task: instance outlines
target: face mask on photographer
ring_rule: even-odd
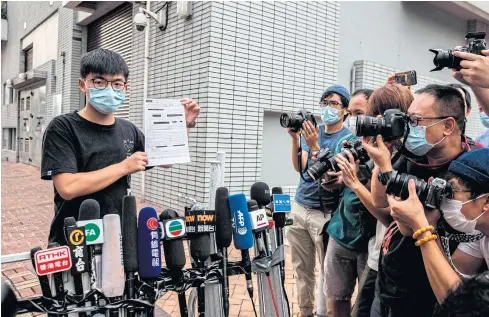
[[[349,115],[345,120],[344,123],[344,127],[350,130],[350,132],[354,135],[356,135],[357,130],[356,128],[357,116],[353,115]]]
[[[409,128],[410,128],[408,136],[405,145],[407,150],[414,154],[418,156],[422,156],[429,152],[433,148],[444,140],[445,136],[439,141],[433,144],[428,143],[426,139],[426,130],[431,127],[440,123],[446,120],[446,118],[439,121],[428,126],[414,126],[409,122]]]
[[[458,231],[466,233],[472,233],[479,232],[475,229],[478,219],[485,213],[483,212],[478,216],[475,219],[469,220],[462,214],[462,209],[465,204],[475,201],[487,195],[489,195],[486,193],[465,202],[462,202],[458,200],[447,198],[443,198],[440,207],[444,218],[451,227]]]
[[[321,109],[321,117],[323,121],[326,125],[331,125],[337,123],[341,118],[339,114],[341,110],[336,109],[331,107],[332,106],[327,106]]]
[[[480,112],[480,117],[481,123],[482,123],[484,127],[489,128],[489,116],[483,111]]]

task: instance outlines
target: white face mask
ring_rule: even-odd
[[[477,219],[481,217],[484,213],[484,212],[473,220],[467,220],[461,212],[463,205],[476,200],[488,194],[483,194],[475,198],[467,201],[463,203],[461,201],[448,198],[443,198],[440,207],[444,218],[451,227],[456,230],[465,233],[478,233],[479,231],[475,230]]]
[[[344,122],[344,127],[349,129],[352,134],[355,135],[356,135],[357,130],[356,129],[357,116],[349,115]]]

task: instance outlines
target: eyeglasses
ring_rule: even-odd
[[[96,78],[94,79],[90,79],[96,89],[104,89],[109,85],[107,84],[111,83],[112,90],[113,89],[117,91],[123,91],[126,86],[126,82],[120,79],[112,81],[108,81],[104,79],[100,78]]]
[[[325,107],[329,106],[337,109],[341,109],[342,107],[342,103],[338,103],[337,101],[331,100],[325,100],[318,105],[321,107]]]
[[[409,116],[408,119],[409,123],[414,127],[418,126],[420,121],[427,120],[442,119],[453,118],[453,116],[449,116],[431,117],[423,117],[413,116]]]

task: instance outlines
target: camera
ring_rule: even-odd
[[[303,122],[306,120],[311,122],[316,128],[317,124],[316,120],[314,116],[311,112],[305,110],[301,110],[296,113],[297,114],[283,113],[280,117],[280,123],[283,128],[292,128],[294,132],[298,132],[302,127]]]
[[[384,141],[390,141],[402,138],[406,132],[407,124],[407,115],[398,109],[387,109],[384,113],[382,118],[363,116],[358,116],[356,124],[356,136],[376,136],[380,134],[383,137]]]
[[[391,175],[390,179],[387,183],[386,193],[399,197],[404,200],[409,197],[408,183],[410,179],[414,180],[416,188],[416,192],[423,206],[433,209],[439,209],[439,207],[443,197],[452,197],[453,194],[452,185],[445,180],[440,178],[436,178],[431,182],[427,182],[412,175],[400,173],[394,170]]]
[[[137,31],[144,31],[148,24],[148,20],[144,13],[140,12],[137,12],[134,17],[133,22],[136,27]]]
[[[435,55],[433,62],[436,67],[430,71],[437,71],[441,70],[445,67],[449,68],[453,68],[457,70],[461,70],[460,63],[462,59],[452,55],[452,52],[457,51],[465,52],[480,55],[482,55],[481,51],[486,49],[485,32],[476,32],[472,33],[468,33],[464,38],[468,41],[467,45],[459,49],[450,50],[436,49],[430,49],[429,51],[433,52]]]
[[[329,149],[321,149],[317,155],[317,161],[310,166],[307,171],[309,175],[313,180],[317,180],[321,178],[327,171],[333,170],[336,172],[340,171],[340,170],[336,161],[333,154]],[[342,146],[346,149],[351,153],[355,161],[359,160],[359,164],[365,164],[369,159],[368,153],[363,147],[361,141],[357,140],[349,140]],[[347,159],[349,157],[343,152],[339,154]]]

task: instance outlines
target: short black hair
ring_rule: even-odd
[[[435,317],[476,317],[489,316],[489,272],[486,271],[474,277],[464,281],[453,291],[448,294],[448,295],[441,305],[437,306],[433,315]]]
[[[437,104],[438,104],[437,108],[439,116],[445,116],[454,118],[461,132],[464,128],[465,122],[465,110],[464,101],[462,96],[460,92],[455,88],[447,85],[443,85],[431,84],[417,91],[416,90],[416,94],[428,94],[434,97]]]
[[[320,100],[322,102],[327,98],[334,94],[338,95],[340,98],[342,105],[343,108],[347,108],[349,103],[347,99],[341,95],[335,92],[330,91],[326,91],[322,96]]]
[[[90,73],[98,74],[103,75],[107,74],[110,75],[123,74],[126,79],[129,77],[129,69],[126,63],[121,55],[113,51],[105,49],[100,48],[86,53],[82,56],[81,61],[81,70],[80,68],[81,77],[84,78]]]
[[[465,101],[468,109],[471,109],[471,96],[469,92],[463,85],[455,83],[451,83],[453,84],[448,84],[448,86],[453,87],[459,89],[461,89],[464,93],[465,97]]]
[[[372,94],[374,90],[372,89],[357,89],[352,95],[352,97],[354,97],[361,94],[364,95],[367,100],[369,99]]]
[[[447,180],[447,181],[453,178],[456,178],[458,181],[460,183],[466,187],[470,192],[470,199],[472,199],[476,198],[482,194],[484,193],[474,190],[473,186],[463,178],[457,174],[451,172],[447,172],[445,176],[445,180]]]

